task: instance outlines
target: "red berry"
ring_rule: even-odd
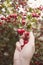
[[[25,31],[25,36],[29,36],[29,32]]]
[[[26,43],[27,45],[28,41],[29,40],[24,40],[24,45],[21,45],[21,50],[25,45]]]
[[[32,13],[32,17],[39,17],[39,14],[35,13]]]
[[[0,27],[2,24],[2,22],[0,22]]]
[[[34,64],[39,65],[39,62],[37,61],[34,62],[36,63]]]
[[[7,18],[6,16],[6,20],[7,22],[11,22],[10,18],[11,20],[10,14]]]
[[[28,43],[28,40],[24,40],[24,45]]]
[[[17,16],[16,12],[14,15],[13,13],[14,17],[18,17]]]
[[[7,21],[7,18],[5,18],[5,21]]]
[[[43,6],[41,6],[37,9],[42,10],[43,10]]]
[[[6,19],[10,21],[10,17],[6,17],[8,18]]]
[[[5,20],[5,17],[1,17],[1,20]]]
[[[22,20],[22,24],[25,25],[25,20]]]
[[[21,50],[24,46],[25,45],[21,45]]]
[[[17,4],[16,7],[17,8],[20,6]]]
[[[21,35],[26,31],[23,29],[18,29],[17,32]]]
[[[9,15],[9,17],[14,17],[11,15]]]
[[[23,13],[23,16],[26,16],[26,13]]]
[[[25,31],[23,37],[21,37],[25,40],[28,40],[29,38],[29,32]]]
[[[9,16],[12,18],[16,18],[17,16],[17,14],[15,13]]]
[[[21,46],[22,49],[26,43],[27,45],[29,37],[29,32],[25,31],[23,37],[24,41],[24,45]]]
[[[20,4],[24,6],[25,4],[26,6],[26,2],[24,1],[20,1]]]
[[[36,13],[32,13],[32,17],[35,17],[36,15]]]
[[[19,3],[23,5],[23,1],[22,1]]]

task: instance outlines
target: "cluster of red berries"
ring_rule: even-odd
[[[19,29],[17,30],[18,34],[23,35],[23,37],[22,37],[24,41],[24,43],[25,44],[21,45],[21,50],[24,46],[24,45],[28,43],[29,36],[29,32],[24,30],[25,29]]]
[[[41,14],[36,13],[32,13],[32,17],[34,17],[38,18],[40,15]]]
[[[22,25],[25,25],[26,22],[24,18],[22,21]]]
[[[12,14],[8,15],[10,16],[5,17],[1,17],[0,20],[1,20],[4,21],[3,20],[9,23],[9,22],[13,21],[11,22],[16,22],[18,15],[19,14],[16,13]],[[24,14],[22,20],[22,25],[25,25],[25,21],[26,22],[24,18]],[[0,22],[0,26],[2,23],[2,22]]]
[[[17,14],[15,13],[13,14],[12,14],[6,17],[1,17],[0,19],[6,21],[7,22],[11,22],[11,18],[13,18],[15,20],[17,18]]]
[[[2,22],[0,22],[0,27],[2,24]]]
[[[43,10],[43,6],[40,6],[38,9],[42,11]]]
[[[20,1],[19,3],[24,6],[26,5],[26,2],[24,1]]]

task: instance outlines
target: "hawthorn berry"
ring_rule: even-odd
[[[5,20],[5,17],[1,17],[1,20]]]
[[[0,25],[2,25],[2,22],[0,22]]]
[[[32,13],[32,17],[39,17],[39,14],[35,13]]]
[[[24,45],[28,43],[29,36],[29,32],[25,31],[27,32],[24,32],[24,38],[23,36],[24,43],[25,44],[21,45],[21,50],[24,46]]]
[[[17,32],[21,35],[26,31],[23,29],[18,29]]]
[[[22,20],[22,24],[25,25],[25,20]]]
[[[9,16],[9,17],[14,18],[18,17],[17,16],[17,14],[15,13],[10,15]]]
[[[38,9],[42,11],[43,10],[43,6],[40,6]]]

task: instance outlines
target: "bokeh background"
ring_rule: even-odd
[[[13,65],[13,57],[16,45],[15,47],[15,43],[19,40],[19,35],[15,32],[13,28],[14,27],[11,22],[8,26],[8,24],[6,24],[2,26],[1,27],[3,20],[5,22],[6,19],[3,17],[7,17],[12,14],[16,13],[20,14],[20,17],[17,19],[19,20],[23,13],[24,15],[26,13],[28,16],[29,21],[33,21],[31,23],[32,25],[32,29],[34,33],[35,37],[35,45],[36,49],[35,53],[33,57],[30,65],[43,65],[43,0],[0,0],[0,22],[1,20],[0,25],[0,65]],[[32,17],[31,17],[30,13],[34,13],[32,12],[37,13],[38,13],[39,16],[35,15]],[[28,26],[29,29],[31,27],[30,23]],[[9,21],[9,17],[7,21],[8,23]],[[35,17],[37,18],[34,18]]]

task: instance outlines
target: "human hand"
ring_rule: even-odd
[[[33,33],[34,32],[30,32],[29,36],[29,40],[27,44],[21,49],[21,45],[23,44],[23,39],[20,39],[17,45],[17,42],[16,44],[16,49],[14,55],[14,65],[29,65],[32,57],[33,57],[33,55],[35,51],[35,39]]]
[[[21,65],[29,65],[32,58],[35,51],[35,39],[33,33],[34,32],[30,32],[29,37],[29,41],[28,42],[23,48],[20,53],[21,57]],[[23,40],[23,39],[22,38],[22,40]],[[22,41],[21,40],[21,42],[22,42]]]

